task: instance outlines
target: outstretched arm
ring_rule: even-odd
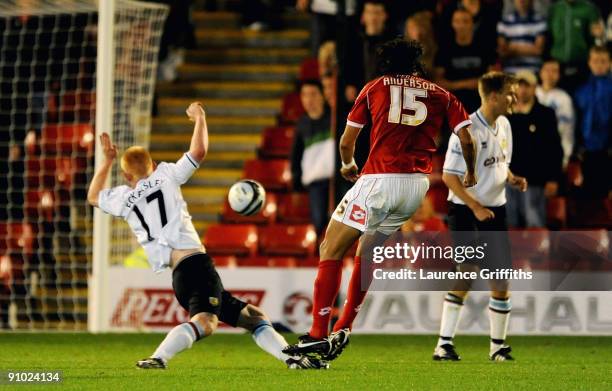
[[[96,207],[98,206],[99,193],[103,190],[106,182],[114,161],[117,155],[117,146],[111,143],[110,136],[106,133],[102,133],[100,140],[104,157],[103,162],[96,172],[89,187],[87,198],[89,204]]]
[[[193,159],[195,159],[198,163],[205,159],[208,149],[208,132],[204,109],[200,102],[194,102],[187,108],[186,113],[191,121],[195,122],[195,124],[190,146],[189,153]]]

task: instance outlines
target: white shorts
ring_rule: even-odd
[[[332,215],[333,219],[363,232],[372,232],[376,231],[389,235],[398,230],[401,225],[409,219],[420,205],[429,187],[429,180],[426,174],[414,173],[416,174],[371,174],[361,176],[346,194]]]

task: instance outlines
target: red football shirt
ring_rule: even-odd
[[[370,139],[370,153],[361,174],[392,173],[431,173],[432,169],[431,158],[437,147],[435,140],[445,120],[454,133],[471,123],[468,115],[463,106],[454,95],[434,83],[412,75],[395,75],[393,76],[383,76],[373,80],[364,87],[357,98],[347,120],[348,125],[360,128],[368,123],[372,124]]]

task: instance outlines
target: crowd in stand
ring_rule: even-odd
[[[611,199],[611,144],[612,80],[610,70],[610,40],[612,36],[612,19],[609,2],[581,0],[507,0],[503,1],[463,0],[416,1],[346,0],[346,13],[349,27],[343,71],[346,83],[343,95],[349,107],[365,83],[375,77],[376,49],[379,44],[399,35],[420,42],[424,49],[422,76],[435,82],[455,94],[471,113],[481,104],[477,89],[478,77],[490,70],[502,70],[516,75],[519,82],[517,93],[518,102],[513,114],[508,116],[513,129],[514,149],[511,171],[528,179],[530,189],[525,193],[508,191],[508,211],[510,224],[515,227],[545,227],[547,223],[547,201],[561,196],[582,205],[589,205],[592,213],[606,215],[597,221],[609,222]],[[337,62],[335,43],[338,32],[334,27],[337,3],[329,0],[298,0],[297,9],[312,13],[312,48],[319,61],[319,73],[323,78],[330,77]],[[321,121],[307,112],[298,123],[295,154],[292,159],[294,169],[301,162],[301,179],[293,178],[296,186],[304,185],[310,189],[315,185],[308,181],[301,145],[314,135],[329,134],[328,121]],[[311,205],[327,205],[327,199],[316,201],[319,196],[311,191]],[[440,151],[444,151],[448,133],[447,129],[440,139]],[[304,102],[304,90],[316,84],[309,82],[302,86],[302,98]],[[367,137],[361,137],[362,150],[367,150]],[[315,223],[321,219],[321,212],[317,212]],[[340,133],[344,124],[339,122],[337,128]]]

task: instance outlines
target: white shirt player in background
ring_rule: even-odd
[[[161,163],[155,166],[148,151],[140,146],[129,147],[121,158],[122,173],[127,184],[111,188],[104,188],[118,152],[107,133],[103,133],[100,137],[104,159],[93,178],[88,193],[88,202],[109,214],[125,219],[145,250],[150,264],[156,273],[170,267],[174,269],[188,258],[205,254],[205,250],[194,227],[180,188],[195,172],[208,151],[208,132],[204,110],[199,102],[194,102],[186,109],[187,115],[195,124],[189,151],[175,163]],[[194,342],[213,333],[217,329],[218,315],[207,312],[200,312],[191,316],[190,321],[174,327],[150,358],[139,361],[136,365],[141,368],[166,368],[168,360],[178,353],[191,347]],[[265,313],[260,308],[229,298],[244,305],[237,316],[236,326],[252,331],[255,342],[263,349],[292,368],[315,368],[307,358],[301,357],[293,358],[281,352],[288,345],[284,338],[275,331]],[[206,286],[206,279],[219,278],[214,271],[210,276],[202,276],[202,286]],[[198,284],[198,276],[188,276]],[[220,302],[220,306],[222,313],[224,303]],[[214,302],[219,300],[211,296]]]
[[[485,267],[491,267],[490,260],[511,267],[510,248],[507,235],[501,232],[490,234],[485,231],[507,231],[507,224],[505,218],[505,186],[507,182],[525,192],[527,188],[527,179],[514,175],[509,169],[512,153],[512,134],[509,120],[503,115],[509,112],[516,101],[515,91],[517,83],[512,76],[499,72],[489,72],[481,77],[478,83],[482,106],[470,116],[472,123],[471,131],[476,149],[476,174],[478,181],[476,185],[466,189],[461,183],[466,171],[459,140],[455,135],[451,136],[443,167],[443,180],[449,189],[449,226],[455,245],[462,244],[466,237],[469,242],[473,238],[485,239],[489,243],[487,263]],[[511,360],[510,347],[504,344],[511,306],[507,281],[490,281],[491,295],[489,306],[491,333],[490,359],[496,361]],[[434,360],[461,360],[454,347],[453,340],[460,317],[460,312],[469,287],[457,288],[448,292],[444,301],[439,339],[433,355]],[[477,271],[480,266],[466,263],[457,265],[459,272]]]
[[[563,90],[557,87],[560,77],[560,65],[558,61],[554,59],[549,59],[544,62],[540,70],[540,78],[542,82],[541,86],[537,86],[536,93],[538,101],[542,104],[553,109],[557,117],[558,129],[561,141],[563,152],[563,168],[566,168],[574,147],[575,138],[574,134],[575,124],[575,117],[573,103],[571,97]]]

